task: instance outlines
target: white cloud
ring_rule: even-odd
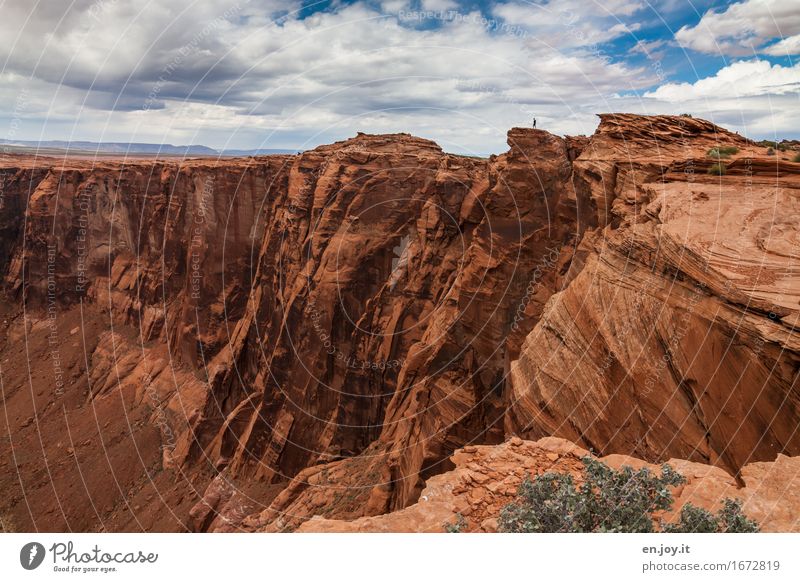
[[[786,38],[778,42],[763,49],[763,53],[773,56],[783,56],[796,55],[800,54],[800,34],[798,34]]]
[[[800,8],[796,0],[745,0],[731,5],[720,11],[711,10],[705,13],[697,25],[682,27],[675,35],[676,40],[683,46],[705,53],[731,55],[751,55],[762,50],[770,42],[800,33]],[[783,52],[776,53],[786,55],[786,50],[790,50],[797,55],[798,43],[794,41],[782,46]],[[777,54],[768,50],[768,54]]]
[[[422,0],[422,6],[424,10],[431,11],[441,11],[455,9],[459,7],[456,1],[450,0]]]
[[[647,114],[674,114],[687,113],[711,121],[728,129],[754,139],[770,139],[797,138],[800,125],[800,112],[796,95],[784,94],[782,95],[760,95],[744,97],[721,96],[717,98],[687,99],[681,102],[665,101],[652,98],[638,98],[630,96],[622,96],[610,102],[610,110]]]
[[[643,8],[643,4],[637,1],[627,0],[609,0],[603,3],[579,0],[552,0],[546,3],[537,3],[521,1],[496,4],[493,9],[493,13],[510,25],[518,25],[523,27],[537,40],[546,45],[566,49],[600,44],[630,33],[637,29],[636,25],[628,26],[619,19],[623,16],[629,16]]]
[[[87,15],[92,4],[78,3],[74,9],[35,14],[31,30],[24,26],[18,43],[6,43],[7,73],[31,78],[30,108],[25,112],[27,127],[41,122],[45,138],[63,138],[64,127],[75,128],[74,139],[205,142],[213,146],[251,146],[269,137],[273,146],[306,147],[352,135],[357,131],[408,131],[439,140],[444,147],[484,152],[505,150],[505,133],[509,127],[528,124],[533,115],[555,132],[592,131],[596,120],[582,108],[620,90],[641,90],[655,82],[646,73],[580,48],[590,40],[573,38],[547,47],[475,13],[461,13],[432,30],[383,13],[361,2],[300,20],[293,16],[275,24],[269,10],[287,3],[241,3],[237,0],[202,0],[175,5],[107,1],[97,21]],[[19,22],[24,22],[29,4],[15,3]],[[11,24],[0,25],[9,39]],[[228,9],[237,10],[227,18],[219,18]],[[14,90],[0,90],[0,99]],[[559,0],[559,6],[579,6]],[[617,2],[626,11],[630,3]]]
[[[26,108],[12,115],[8,106],[0,111],[0,137],[13,120],[18,139],[61,139],[201,143],[217,147],[309,147],[354,135],[356,131],[379,132],[407,131],[437,140],[449,151],[503,152],[506,130],[538,118],[540,126],[558,133],[590,133],[596,125],[596,112],[649,107],[662,112],[682,112],[684,97],[706,104],[715,91],[757,98],[784,97],[797,76],[796,68],[770,67],[768,63],[736,62],[717,76],[689,85],[666,84],[638,102],[612,96],[642,92],[659,82],[651,66],[636,67],[608,58],[594,45],[630,32],[616,15],[637,13],[640,3],[622,0],[606,3],[554,0],[537,8],[517,2],[504,3],[487,19],[478,12],[458,12],[430,26],[387,14],[387,4],[355,3],[299,20],[293,13],[276,23],[274,19],[291,4],[269,0],[183,0],[171,3],[76,0],[72,8],[15,1],[3,5],[9,17],[0,22],[0,34],[9,41],[0,45],[0,58],[7,63],[0,75],[0,102],[14,103],[24,87]],[[762,119],[763,113],[749,101],[741,106],[748,119]],[[736,100],[723,102],[719,115],[735,116]],[[665,47],[650,43],[634,49],[652,54]]]
[[[701,79],[693,83],[668,83],[651,92],[645,94],[646,97],[673,103],[680,103],[689,100],[731,98],[770,95],[782,95],[796,93],[800,87],[800,64],[789,67],[784,67],[778,64],[772,65],[768,61],[756,59],[735,62],[719,70],[714,76]]]
[[[765,60],[753,59],[732,63],[711,76],[692,83],[667,83],[652,91],[645,93],[642,98],[624,96],[616,99],[616,110],[653,114],[666,113],[670,114],[689,113],[701,117],[752,138],[765,138],[769,139],[795,137],[800,126],[800,110],[797,93],[800,88],[800,64],[790,67],[772,65]]]

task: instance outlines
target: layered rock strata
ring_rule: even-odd
[[[798,453],[798,322],[800,279],[797,225],[800,166],[701,119],[606,114],[591,138],[561,138],[540,130],[512,129],[507,153],[484,160],[446,154],[433,142],[403,134],[358,137],[293,156],[214,160],[67,160],[1,157],[0,260],[4,287],[2,361],[6,498],[0,516],[15,529],[294,530],[313,516],[348,520],[394,512],[416,504],[431,479],[454,468],[453,453],[466,445],[498,445],[512,436],[534,439],[558,435],[601,454],[630,454],[650,462],[681,458],[718,467],[744,483],[746,466]],[[720,145],[738,149],[723,161],[708,154]],[[725,176],[707,174],[710,165],[724,162]]]

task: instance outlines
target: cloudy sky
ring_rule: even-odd
[[[592,133],[598,112],[687,113],[706,118],[755,138],[800,137],[800,0],[744,0],[737,2],[702,0],[515,0],[467,2],[448,0],[325,1],[229,0],[0,0],[0,138],[34,140],[50,139],[203,144],[218,148],[306,148],[355,135],[356,130],[374,133],[405,131],[436,140],[448,151],[484,154],[504,151],[506,130],[538,118],[539,126],[560,134]]]

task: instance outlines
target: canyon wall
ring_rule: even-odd
[[[347,520],[397,511],[416,503],[430,478],[454,468],[452,453],[466,445],[499,445],[509,438],[563,437],[600,454],[626,453],[654,463],[674,457],[715,465],[740,480],[743,465],[798,453],[800,271],[797,226],[800,167],[708,122],[689,118],[606,115],[592,138],[561,138],[540,130],[512,129],[507,153],[485,159],[446,154],[433,142],[403,134],[358,137],[293,156],[181,161],[1,158],[0,255],[4,288],[2,370],[8,451],[31,450],[21,462],[4,453],[6,498],[0,506],[0,516],[20,529],[293,530],[315,515]],[[709,176],[709,148],[736,146],[725,176]],[[85,510],[96,498],[104,499],[93,515]]]

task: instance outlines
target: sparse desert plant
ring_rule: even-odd
[[[727,167],[724,163],[718,162],[710,166],[708,170],[708,174],[712,175],[721,176],[725,175],[727,171]]]
[[[800,162],[800,152],[797,152],[792,159],[793,162]]]
[[[662,524],[662,531],[669,533],[713,533],[717,532],[719,525],[717,520],[712,513],[702,508],[697,507],[689,502],[682,507],[678,522],[673,524]]]
[[[786,144],[782,142],[779,142],[771,140],[764,140],[755,143],[763,147],[768,147],[782,152],[788,149]]]
[[[500,531],[509,532],[622,532],[645,533],[654,531],[654,513],[671,508],[672,498],[669,487],[684,483],[685,479],[668,465],[663,465],[660,477],[646,468],[635,471],[630,467],[615,470],[588,456],[583,458],[585,469],[585,482],[577,489],[571,475],[546,473],[533,479],[526,479],[519,488],[518,499],[503,509],[498,522]]]
[[[724,159],[729,157],[734,154],[738,153],[739,149],[734,146],[721,146],[708,150],[707,155],[710,157],[717,159]]]
[[[443,528],[446,533],[462,533],[467,526],[466,518],[460,513],[456,513],[456,522],[446,522],[443,524]]]
[[[769,156],[774,156],[775,154],[775,152],[773,148],[771,147],[767,150],[766,154]]]
[[[679,115],[681,116],[680,117],[690,118],[694,117],[690,114],[688,113],[683,113]]]
[[[719,511],[717,516],[720,524],[720,531],[726,533],[755,533],[760,531],[760,528],[755,520],[749,519],[742,511],[742,500],[726,498],[723,503],[723,508]]]
[[[760,531],[758,524],[743,514],[741,501],[737,499],[726,498],[723,502],[723,506],[716,515],[702,508],[697,507],[690,503],[685,504],[681,511],[679,521],[673,524],[662,524],[663,532],[672,533],[756,533]]]
[[[519,488],[517,499],[502,509],[497,528],[502,532],[516,533],[607,532],[630,533],[655,532],[657,523],[666,532],[758,532],[758,525],[743,514],[739,500],[726,499],[722,508],[716,515],[687,503],[682,509],[678,523],[665,525],[657,521],[658,515],[672,508],[673,500],[670,488],[685,483],[685,478],[668,465],[662,465],[660,476],[645,468],[634,470],[626,465],[617,471],[589,456],[582,458],[585,468],[585,480],[578,488],[570,474],[547,473],[523,481]]]

